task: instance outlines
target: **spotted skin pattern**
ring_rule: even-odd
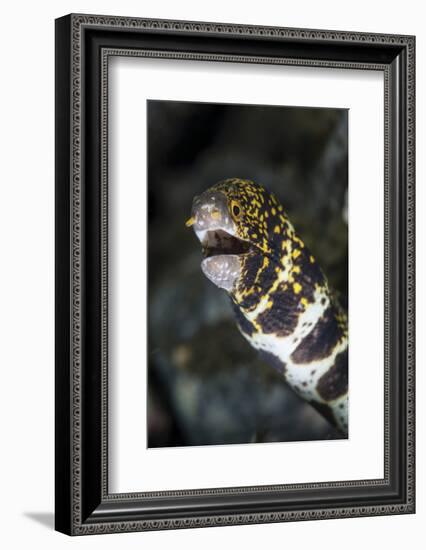
[[[232,232],[236,238],[251,245],[248,251],[238,256],[240,274],[229,291],[238,326],[242,334],[255,349],[259,350],[268,362],[283,375],[286,381],[295,392],[314,406],[346,436],[348,432],[348,333],[347,316],[330,290],[327,280],[317,262],[295,230],[282,206],[275,196],[260,185],[251,181],[233,178],[220,182],[207,191],[218,196],[225,196],[228,210],[225,214],[232,220]]]

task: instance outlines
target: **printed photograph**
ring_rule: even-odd
[[[147,416],[148,448],[347,439],[349,434],[348,401],[348,111],[344,109],[167,101],[151,99],[147,103],[148,180],[148,329]]]

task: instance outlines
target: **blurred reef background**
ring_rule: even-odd
[[[348,177],[348,111],[340,109],[216,104],[149,100],[148,105],[148,359],[148,446],[153,447],[328,439],[341,437],[316,411],[293,393],[272,367],[262,361],[236,328],[227,294],[210,283],[201,272],[201,248],[192,230],[185,228],[185,220],[190,217],[192,198],[220,180],[235,177],[254,180],[264,185],[279,197],[296,229],[318,260],[333,287],[346,302],[348,293],[348,238],[345,218]]]

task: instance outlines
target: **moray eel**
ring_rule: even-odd
[[[218,183],[193,199],[192,214],[186,225],[193,228],[202,246],[204,258],[201,264],[202,271],[215,285],[227,291],[231,299],[237,323],[242,334],[282,375],[288,384],[297,394],[310,403],[346,436],[348,432],[348,335],[347,316],[330,289],[327,280],[313,255],[298,235],[278,199],[262,186],[251,181],[238,179],[228,179]]]

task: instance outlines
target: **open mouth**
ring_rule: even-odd
[[[203,256],[206,258],[221,255],[240,255],[248,253],[252,246],[246,241],[237,238],[223,230],[218,229],[216,230],[210,230],[206,232],[202,242],[202,246]]]

